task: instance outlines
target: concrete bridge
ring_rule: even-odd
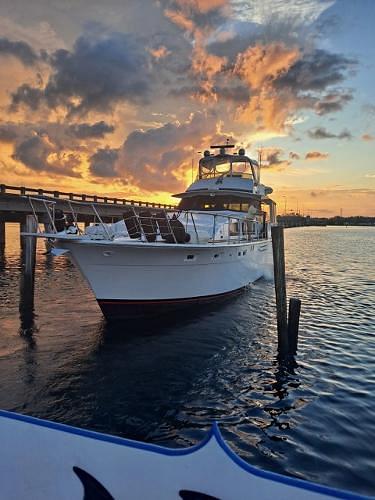
[[[33,198],[32,202],[36,213],[41,219],[46,213],[46,207],[42,200],[55,202],[55,208],[68,213],[73,205],[78,221],[87,225],[96,220],[91,205],[94,203],[101,217],[104,222],[111,222],[121,217],[125,207],[133,206],[137,212],[141,208],[157,208],[172,209],[176,206],[165,204],[102,196],[72,193],[6,185],[0,183],[0,249],[5,247],[5,223],[10,222],[17,222],[21,224],[21,231],[25,230],[26,216],[32,214],[32,208],[28,196]]]

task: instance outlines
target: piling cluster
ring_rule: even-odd
[[[277,324],[278,338],[278,351],[280,356],[284,357],[289,355],[293,355],[297,354],[298,340],[299,320],[301,307],[301,301],[296,298],[291,298],[289,302],[289,314],[288,316],[286,287],[285,266],[284,243],[284,230],[282,226],[273,226],[271,229],[273,253],[275,293],[276,297]]]

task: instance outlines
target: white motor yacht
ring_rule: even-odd
[[[177,209],[172,210],[126,207],[122,219],[112,224],[103,224],[95,205],[91,206],[98,217],[99,223],[86,228],[85,232],[76,234],[72,228],[60,231],[51,220],[52,231],[38,235],[55,239],[55,248],[69,252],[70,257],[89,284],[105,316],[109,318],[136,316],[152,313],[159,314],[177,306],[197,304],[218,299],[236,293],[263,276],[272,264],[271,226],[275,221],[275,204],[268,196],[273,190],[260,183],[260,169],[258,162],[246,156],[244,148],[235,153],[226,151],[235,146],[227,145],[213,147],[215,152],[206,151],[200,160],[197,178],[185,192],[173,195],[180,199]]]

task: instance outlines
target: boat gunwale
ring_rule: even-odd
[[[239,247],[264,244],[272,241],[271,238],[251,241],[247,240],[232,242],[225,241],[211,242],[199,244],[181,243],[167,243],[163,241],[157,242],[148,242],[125,240],[119,241],[115,239],[113,240],[109,240],[91,239],[79,237],[57,237],[54,234],[54,239],[65,243],[67,242],[75,244],[80,244],[94,246],[110,246],[136,248],[152,248],[175,249],[187,250],[200,249],[215,249],[232,247],[236,248]],[[48,238],[53,236],[44,236]]]

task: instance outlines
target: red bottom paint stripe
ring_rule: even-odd
[[[217,298],[233,295],[238,293],[245,287],[242,287],[235,290],[218,294],[203,296],[192,297],[175,299],[167,299],[145,300],[141,300],[107,299],[97,299],[98,303],[104,305],[110,304],[119,305],[123,304],[130,305],[140,304],[144,305],[153,304],[169,304],[193,302],[216,299]]]

